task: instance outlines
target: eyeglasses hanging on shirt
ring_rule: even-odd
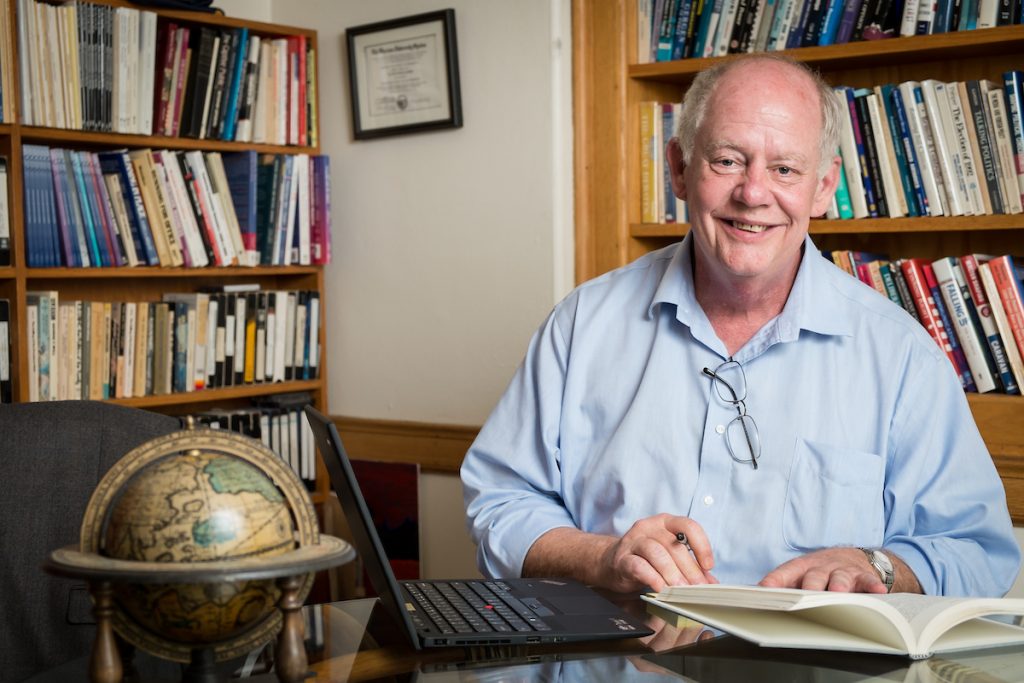
[[[738,361],[730,360],[720,365],[713,371],[706,367],[701,372],[710,377],[718,395],[722,400],[735,406],[739,415],[728,424],[725,434],[728,449],[733,460],[740,463],[750,463],[755,471],[758,467],[758,459],[762,453],[758,429],[755,421],[747,412],[745,401],[747,394],[747,383],[742,365]]]

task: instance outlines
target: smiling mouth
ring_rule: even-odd
[[[753,224],[736,221],[727,221],[732,227],[746,232],[755,233],[760,233],[772,226],[765,225]]]

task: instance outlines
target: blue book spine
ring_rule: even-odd
[[[768,38],[767,47],[767,51],[775,51],[779,49],[778,45],[783,25],[791,3],[798,0],[776,0],[776,9],[773,16]]]
[[[666,0],[664,13],[660,27],[656,56],[656,61],[660,62],[665,61],[670,61],[672,58],[672,47],[680,4],[682,0]]]
[[[222,154],[222,160],[236,216],[238,220],[244,246],[254,265],[258,260],[259,250],[257,236],[257,154],[253,149],[240,152]]]
[[[909,128],[909,123],[902,95],[898,88],[894,87],[891,92],[891,101],[898,126],[901,139],[914,192],[915,201],[920,216],[929,215],[929,204],[924,188],[919,163]]]
[[[103,252],[100,248],[98,233],[98,227],[94,222],[94,217],[89,205],[88,196],[85,185],[80,162],[76,154],[70,153],[69,155],[75,183],[72,193],[76,194],[80,208],[92,265],[96,267],[108,265]]]
[[[899,131],[899,126],[892,102],[892,93],[895,88],[892,84],[880,85],[881,96],[878,103],[883,109],[889,125],[890,136],[897,165],[896,171],[899,177],[908,208],[908,216],[914,217],[922,215],[917,204],[917,195],[914,189],[903,143]]]
[[[238,101],[242,75],[246,68],[248,49],[248,30],[245,26],[239,29],[238,40],[235,47],[236,53],[233,72],[230,76],[229,92],[222,131],[222,139],[230,141],[234,140],[236,126],[238,115]],[[311,65],[306,68],[313,68]]]
[[[47,148],[38,145],[24,144],[22,148],[24,172],[23,190],[24,198],[26,253],[26,259],[29,267],[40,267],[44,266],[40,245],[40,196],[41,192],[37,158],[44,152],[48,154]]]
[[[1018,182],[1018,190],[1024,185],[1024,143],[1024,72],[1017,70],[1011,70],[1003,74],[1004,93],[1006,98],[1010,123],[1010,137],[1013,145],[1014,159],[1014,168]]]
[[[706,44],[709,40],[713,40],[713,34],[711,34],[711,28],[712,18],[720,15],[723,3],[723,0],[714,0],[714,2],[707,0],[704,4],[704,8],[701,13],[699,26],[691,55],[696,58],[701,58],[704,53]]]
[[[62,191],[67,202],[68,216],[76,242],[78,251],[78,262],[83,267],[93,267],[99,265],[91,251],[84,218],[75,180],[70,150],[59,149],[54,151],[61,157],[57,164],[63,174],[62,181],[58,191]]]
[[[688,27],[693,4],[693,0],[679,0],[680,4],[677,17],[672,41],[671,60],[678,60],[684,57],[686,48]]]
[[[794,22],[789,31],[785,47],[789,49],[800,47],[803,38],[803,34],[814,0],[794,0],[802,3],[798,19]]]
[[[825,12],[822,22],[822,28],[817,45],[824,46],[835,44],[840,21],[844,11],[844,6],[842,0],[830,0]]]
[[[81,267],[82,263],[79,253],[75,227],[72,223],[62,149],[49,149],[51,170],[55,191],[55,205],[58,223],[60,242],[62,249],[62,265],[69,267]]]
[[[953,8],[953,4],[952,0],[937,0],[935,16],[933,20],[931,33],[935,34],[949,32],[951,29],[951,24]]]

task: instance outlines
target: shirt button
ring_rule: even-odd
[[[703,502],[705,506],[710,506],[714,503],[714,499],[712,495],[707,495],[703,498]]]
[[[720,424],[716,426],[715,431],[719,434],[723,434],[725,431],[726,427]]]

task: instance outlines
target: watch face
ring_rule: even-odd
[[[872,554],[873,561],[878,564],[881,569],[890,574],[893,572],[893,566],[887,555],[879,551],[874,551]]]

